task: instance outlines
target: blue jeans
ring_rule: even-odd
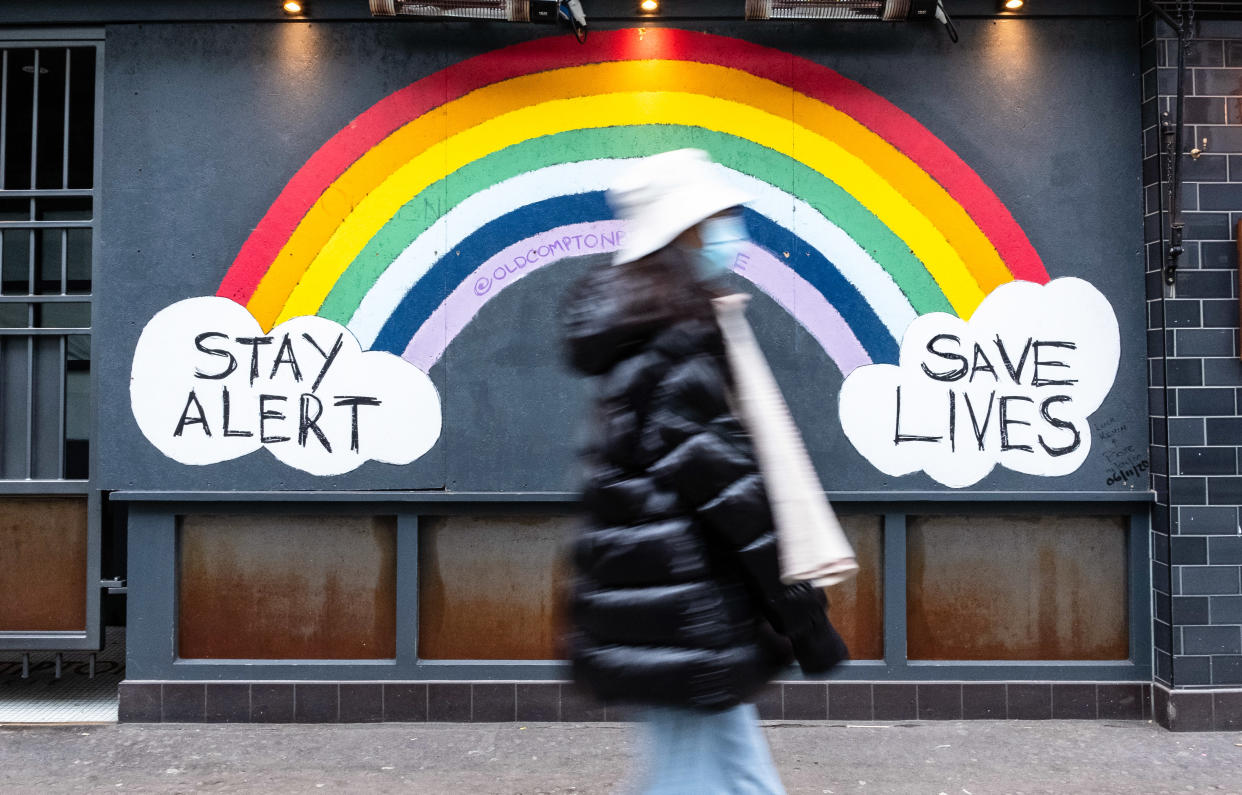
[[[709,712],[684,708],[650,707],[642,711],[639,732],[640,765],[646,766],[638,772],[638,782],[643,795],[785,795],[758,722],[757,710],[752,704],[742,704],[721,712]]]

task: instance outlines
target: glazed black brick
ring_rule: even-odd
[[[1213,702],[1214,730],[1219,731],[1233,731],[1242,729],[1242,693],[1236,692],[1218,692],[1213,694]]]
[[[1208,479],[1208,503],[1214,505],[1236,505],[1242,502],[1242,477],[1213,477]]]
[[[1211,678],[1211,658],[1206,656],[1179,656],[1174,658],[1174,670],[1176,682],[1182,685],[1201,685],[1210,684]]]
[[[1242,418],[1236,417],[1228,418],[1209,418],[1205,421],[1207,444],[1232,445],[1242,445]]]
[[[1178,533],[1189,535],[1214,535],[1235,533],[1238,521],[1236,507],[1228,506],[1190,506],[1178,508]]]
[[[1213,596],[1208,598],[1211,623],[1220,624],[1228,624],[1233,623],[1242,624],[1242,595],[1228,595],[1226,596]]]
[[[1151,537],[1151,541],[1153,552],[1153,559],[1165,563],[1169,563],[1170,553],[1170,540],[1169,536],[1161,532],[1154,532]]]
[[[427,720],[434,722],[469,722],[472,718],[472,691],[470,683],[428,683],[428,701]]]
[[[1242,152],[1242,127],[1226,126],[1206,126],[1198,128],[1199,138],[1207,138],[1207,150],[1215,152]],[[1222,238],[1217,237],[1209,239],[1228,239],[1227,235]]]
[[[1052,686],[1052,718],[1057,719],[1095,719],[1097,714],[1096,686],[1092,684],[1057,684]]]
[[[1204,384],[1208,386],[1237,386],[1242,384],[1242,361],[1232,357],[1208,358],[1202,360]],[[1231,333],[1237,334],[1237,329],[1232,329]]]
[[[250,685],[246,683],[207,683],[206,688],[206,721],[211,722],[248,722],[250,717]]]
[[[1194,445],[1204,445],[1206,440],[1205,421],[1201,418],[1183,418],[1175,417],[1168,420],[1168,443],[1173,446]],[[1153,428],[1153,443],[1156,433]]]
[[[1101,684],[1097,686],[1098,709],[1098,717],[1102,719],[1121,720],[1142,720],[1144,715],[1143,688],[1141,684]]]
[[[1208,68],[1194,70],[1194,93],[1201,96],[1206,95],[1229,95],[1242,94],[1242,71],[1226,68],[1214,69]]]
[[[1150,416],[1162,416],[1165,410],[1165,402],[1166,390],[1156,386],[1148,387],[1148,411]]]
[[[1212,329],[1192,328],[1190,329],[1178,329],[1175,334],[1175,356],[1180,357],[1194,357],[1232,356],[1235,349],[1236,330],[1228,329]]]
[[[1169,499],[1171,503],[1183,505],[1201,505],[1207,503],[1207,486],[1206,479],[1202,477],[1191,477],[1184,476],[1169,478]]]
[[[162,718],[162,684],[121,682],[118,689],[119,701],[119,722],[160,722]]]
[[[335,684],[322,684],[318,683],[306,684],[295,684],[295,721],[301,723],[330,723],[339,721],[339,686]]]
[[[510,722],[516,720],[516,688],[514,683],[474,683],[472,687],[472,713],[471,720],[478,722]]]
[[[427,684],[395,682],[383,684],[384,720],[396,722],[421,722],[427,720]]]
[[[1159,297],[1163,292],[1165,285],[1161,269],[1149,270],[1146,274],[1146,295]],[[1163,356],[1163,348],[1157,349],[1152,347],[1153,343],[1159,343],[1159,329],[1147,329],[1148,358]]]
[[[339,720],[344,723],[381,722],[384,718],[383,683],[340,683],[339,688]]]
[[[560,717],[560,683],[517,683],[515,690],[516,707],[516,718],[520,721],[557,721]]]
[[[1187,566],[1181,568],[1181,595],[1230,595],[1242,593],[1242,583],[1240,583],[1240,569],[1236,566],[1207,566]]]
[[[251,685],[251,723],[288,723],[294,719],[294,684],[279,684],[255,683]]]
[[[1182,159],[1182,176],[1185,181],[1194,182],[1224,182],[1228,180],[1228,156],[1224,154],[1209,154],[1193,160],[1189,155],[1184,155]],[[1208,149],[1213,152],[1219,152],[1223,150]],[[1227,235],[1224,239],[1228,239]]]
[[[1196,271],[1182,271],[1177,274],[1176,294],[1180,298],[1216,298],[1229,297],[1233,295],[1234,274],[1227,270],[1200,270]],[[1162,286],[1162,277],[1157,276]]]
[[[1200,259],[1201,267],[1205,269],[1218,269],[1225,270],[1236,267],[1237,255],[1235,244],[1231,241],[1211,241],[1200,243]],[[1235,181],[1242,182],[1242,155],[1230,155],[1230,162],[1231,173]],[[1237,303],[1229,302],[1234,311],[1234,320],[1236,326],[1237,314]]]
[[[1162,95],[1167,95],[1176,94],[1177,90],[1177,70],[1171,66],[1164,68],[1157,68],[1156,81],[1158,92]]]
[[[1242,628],[1235,626],[1187,626],[1182,628],[1183,638],[1183,653],[1190,655],[1242,654]]]
[[[1206,565],[1208,561],[1207,537],[1180,536],[1171,540],[1171,562],[1175,565]]]
[[[1212,684],[1219,685],[1242,685],[1242,656],[1230,655],[1220,655],[1211,658],[1211,670]]]
[[[782,684],[784,718],[791,720],[823,720],[827,718],[828,710],[828,686],[822,683],[808,682],[794,682]]]
[[[1237,465],[1235,449],[1227,447],[1182,447],[1177,451],[1179,470],[1179,474],[1188,475],[1236,475]]]
[[[1177,416],[1232,416],[1235,412],[1235,390],[1230,388],[1180,388],[1175,391]]]
[[[1005,684],[962,684],[961,689],[961,717],[968,719],[1005,719]]]
[[[1152,419],[1149,430],[1151,441],[1149,452],[1149,458],[1154,466],[1156,457],[1165,458],[1165,452],[1164,448],[1168,446],[1167,433],[1167,428],[1164,416],[1152,417]]]
[[[1208,624],[1210,620],[1210,598],[1201,596],[1173,596],[1172,601],[1172,619],[1178,626],[1200,624]]]
[[[1224,59],[1225,66],[1242,66],[1242,41],[1224,41]]]
[[[877,684],[873,684],[874,718],[878,720],[907,720],[917,718],[917,686],[913,684]],[[785,708],[788,714],[788,702]]]
[[[1184,55],[1184,62],[1187,67],[1219,67],[1225,65],[1224,42],[1220,40],[1204,39],[1198,39],[1190,42]],[[1176,63],[1176,52],[1174,52],[1169,64]],[[1176,43],[1170,42],[1175,49]]]
[[[1185,117],[1188,124],[1226,124],[1226,107],[1224,97],[1187,97],[1185,101]]]
[[[202,722],[205,718],[205,685],[201,683],[169,683],[163,685],[162,712],[164,722]]]
[[[1142,164],[1143,180],[1144,184],[1155,184],[1161,179],[1160,162],[1160,157],[1154,155],[1143,159]],[[1151,105],[1154,109],[1154,103],[1144,103],[1145,106]]]
[[[917,703],[919,720],[958,720],[962,718],[962,684],[918,684],[917,689]]]
[[[1199,185],[1199,210],[1215,210],[1232,211],[1242,208],[1242,183],[1207,183]]]
[[[1008,719],[1030,720],[1051,718],[1051,684],[1008,684],[1007,689],[1007,698],[1008,702],[1007,715]]]
[[[1164,321],[1167,326],[1177,328],[1196,328],[1202,326],[1201,315],[1201,304],[1199,300],[1184,299],[1182,300],[1169,300],[1164,303]]]
[[[1152,579],[1152,586],[1155,590],[1166,593],[1171,593],[1170,566],[1156,561],[1152,561],[1151,565]]]
[[[1144,234],[1144,239],[1154,239],[1159,237],[1162,226],[1162,218],[1157,214],[1150,214],[1145,216],[1143,220]],[[1187,206],[1191,203],[1187,201],[1183,203],[1183,210],[1191,209]]]
[[[1242,536],[1220,536],[1207,539],[1207,558],[1205,562],[1215,565],[1231,564],[1236,565],[1242,565]]]
[[[830,720],[871,720],[873,716],[873,708],[872,685],[863,683],[832,683],[829,690],[828,716]]]

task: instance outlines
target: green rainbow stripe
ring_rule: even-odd
[[[417,194],[371,239],[336,282],[317,314],[347,325],[369,289],[401,252],[450,208],[498,182],[553,165],[605,158],[631,158],[676,148],[691,147],[706,149],[723,165],[763,181],[806,202],[849,235],[877,262],[882,262],[917,314],[954,311],[935,280],[906,244],[851,195],[819,173],[792,158],[742,138],[702,128],[674,125],[638,125],[574,130],[525,140],[472,162]]]

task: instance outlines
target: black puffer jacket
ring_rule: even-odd
[[[770,510],[748,437],[727,406],[728,373],[720,333],[709,312],[661,321],[639,320],[624,315],[628,286],[624,268],[604,267],[589,274],[572,291],[566,313],[567,354],[576,370],[597,377],[595,436],[585,455],[587,470],[583,498],[589,520],[572,547],[575,577],[571,594],[569,648],[576,678],[603,700],[723,708],[740,703],[789,661],[790,648],[806,672],[823,672],[845,656],[845,649],[827,621],[823,593],[807,584],[781,585]]]

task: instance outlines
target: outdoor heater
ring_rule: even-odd
[[[779,20],[869,21],[874,22],[938,21],[945,25],[953,41],[957,41],[957,33],[943,6],[943,0],[734,0],[730,2],[708,3],[701,0],[678,7],[674,14],[677,18],[741,18],[752,21]],[[562,23],[571,26],[581,42],[585,39],[587,23],[581,0],[370,0],[371,15],[431,18],[471,18],[513,22]],[[594,12],[606,19],[639,18],[650,19],[657,14],[649,10],[642,14],[634,14],[637,4],[630,0],[622,4],[614,0],[593,0],[590,4]]]
[[[749,20],[790,19],[856,20],[887,21],[892,22],[935,18],[939,3],[935,0],[745,0],[745,18]]]
[[[584,38],[587,22],[579,0],[370,0],[370,9],[373,16],[407,16],[411,17],[483,19],[513,22],[531,22],[553,24],[559,20],[571,26],[581,42]]]

